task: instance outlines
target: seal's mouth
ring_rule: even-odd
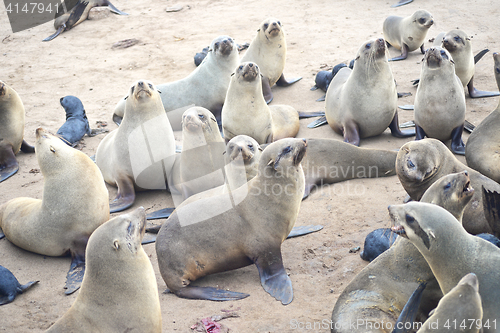
[[[433,67],[439,67],[441,64],[443,58],[441,56],[438,51],[439,50],[433,49],[429,49],[426,59],[428,66]]]
[[[385,56],[386,48],[386,44],[384,39],[383,38],[379,38],[375,43],[376,50],[376,54],[379,56]]]
[[[391,227],[391,231],[396,234],[403,237],[408,238],[408,237],[404,228],[402,225],[396,225]]]
[[[462,193],[463,195],[463,197],[469,197],[473,195],[475,191],[474,188],[472,188],[470,180],[468,180],[464,185]]]
[[[274,27],[268,30],[268,34],[271,36],[276,36],[280,33],[281,29],[280,30],[279,26],[274,26]]]
[[[236,146],[238,147],[234,147],[230,156],[231,161],[240,160],[244,160],[242,161],[247,162],[250,160],[254,157],[254,154],[248,149],[242,148],[244,147]]]
[[[241,74],[244,80],[248,82],[252,82],[253,81],[257,78],[258,74],[258,68],[255,64],[251,63],[248,63],[243,69],[242,74]]]
[[[452,44],[448,38],[444,38],[442,42],[444,47],[445,48],[450,52],[452,52],[456,50],[457,49],[457,45],[453,43]]]

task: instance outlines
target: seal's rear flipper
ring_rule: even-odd
[[[464,130],[465,130],[470,133],[475,129],[475,125],[474,125],[470,122],[467,120],[465,120],[464,125]]]
[[[65,288],[66,290],[64,294],[69,295],[73,293],[80,288],[83,278],[85,270],[85,262],[83,256],[83,260],[80,256],[73,256],[70,268],[67,274]]]
[[[278,300],[284,305],[291,303],[293,299],[293,290],[291,281],[287,274],[282,262],[282,258],[279,246],[277,249],[266,249],[265,253],[260,253],[255,263],[258,269],[262,285],[265,291]]]
[[[352,120],[348,120],[345,124],[343,130],[343,132],[344,142],[352,144],[356,146],[359,146],[360,142],[359,129],[358,124]]]
[[[261,78],[262,86],[262,90],[264,98],[267,104],[269,104],[273,99],[273,94],[271,90],[269,79],[266,77],[262,76]]]
[[[396,112],[392,121],[390,125],[389,126],[390,131],[391,129],[391,134],[395,137],[399,138],[403,138],[410,137],[415,135],[415,131],[416,130],[412,129],[401,131],[398,120],[398,113]]]
[[[300,236],[306,235],[323,229],[323,226],[319,225],[310,225],[308,226],[304,226],[294,227],[291,231],[287,237],[287,239]]]
[[[19,165],[16,158],[14,153],[11,147],[0,147],[0,183],[15,174],[19,169]]]
[[[123,15],[128,15],[130,14],[121,11],[116,8],[110,1],[106,0],[105,2],[110,9],[110,10],[116,14]]]
[[[421,301],[422,296],[427,284],[425,282],[420,284],[412,294],[403,309],[394,326],[395,328],[391,333],[402,333],[413,332],[411,329],[414,327],[413,322],[414,324]],[[411,325],[407,325],[406,323],[411,323]],[[406,327],[410,327],[410,329],[405,328]]]
[[[96,129],[90,129],[89,133],[86,134],[90,137],[96,136],[96,135],[108,132],[110,131],[108,129],[98,128]]]
[[[206,287],[188,286],[182,288],[175,293],[178,297],[190,299],[196,299],[218,301],[232,301],[246,298],[251,295],[242,293],[223,290],[211,287]]]
[[[42,40],[45,41],[50,41],[57,37],[66,27],[66,25],[64,24],[60,26],[55,33],[49,36]]]
[[[464,129],[464,125],[461,125],[452,130],[451,137],[451,150],[456,154],[461,155],[465,155],[465,145],[463,142],[462,138],[462,134]]]
[[[325,95],[321,97],[316,100],[318,102],[325,101],[326,99],[326,93]]]
[[[119,127],[121,123],[123,119],[124,118],[115,114],[113,114],[113,122],[115,122]]]
[[[479,98],[492,97],[499,96],[500,94],[500,92],[482,91],[476,89],[473,85],[473,81],[474,77],[472,77],[467,86],[470,98]]]
[[[288,80],[284,78],[283,72],[282,74],[276,83],[276,85],[283,87],[286,87],[302,79],[302,77],[293,78]]]
[[[168,218],[175,209],[176,208],[165,208],[153,212],[146,215],[147,220],[152,220],[157,219]]]
[[[142,245],[147,244],[154,243],[156,241],[157,235],[149,232],[146,232],[144,235],[143,239],[141,243]]]
[[[414,0],[401,0],[397,3],[390,6],[393,7],[397,7],[405,5],[410,3]]]
[[[23,139],[21,146],[21,151],[23,151],[25,153],[33,153],[35,152],[35,148],[29,144],[24,140]]]
[[[500,195],[498,192],[486,190],[483,185],[482,189],[483,189],[482,195],[483,199],[483,206],[485,217],[493,232],[494,236],[500,237]]]
[[[307,125],[308,128],[315,128],[324,125],[328,123],[326,117],[327,116],[321,116],[323,117],[319,118]]]
[[[474,56],[474,62],[475,64],[490,50],[488,49],[484,49]]]
[[[324,111],[310,112],[306,112],[298,111],[299,117],[300,118],[305,118],[316,117],[325,116],[325,112]]]

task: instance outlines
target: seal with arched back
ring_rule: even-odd
[[[4,267],[0,265],[0,305],[4,305],[14,301],[17,295],[22,293],[30,288],[34,285],[40,281],[31,281],[23,285],[21,285],[11,271]]]

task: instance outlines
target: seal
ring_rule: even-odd
[[[128,14],[119,10],[108,0],[78,0],[74,6],[69,12],[64,13],[64,8],[63,10],[62,5],[58,5],[55,18],[54,25],[56,32],[52,35],[42,40],[45,41],[50,41],[57,37],[61,33],[69,30],[87,19],[92,8],[102,6],[108,6],[112,12],[121,15],[128,15]]]
[[[436,332],[438,329],[443,331],[447,330],[449,326],[445,322],[468,323],[473,323],[473,325],[462,325],[462,332],[477,333],[481,330],[481,322],[483,314],[481,301],[481,297],[479,293],[479,286],[477,276],[473,273],[469,273],[462,278],[457,285],[446,294],[439,302],[431,317],[424,323],[417,333],[425,333]]]
[[[500,192],[500,186],[499,184],[460,162],[440,140],[426,138],[422,140],[409,142],[402,146],[398,154],[396,161],[396,171],[399,179],[402,185],[412,200],[418,201],[430,185],[443,176],[452,173],[465,170],[467,171],[471,180],[471,184],[473,188],[479,189],[484,186],[487,190]],[[466,208],[464,214],[463,223],[465,230],[472,234],[491,233],[492,230],[486,219],[483,207],[483,200],[481,191],[476,191],[470,203]]]
[[[223,175],[225,143],[219,131],[215,116],[208,110],[202,107],[192,107],[184,112],[182,120],[182,149],[181,153],[177,155],[176,160],[173,166],[171,179],[168,180],[170,189],[174,203],[177,206],[192,195],[217,187],[224,184],[224,173]]]
[[[441,207],[426,203],[413,202],[403,205],[389,205],[389,213],[393,222],[392,230],[401,236],[405,237],[420,251],[432,270],[444,295],[450,292],[466,274],[473,272],[477,275],[483,310],[482,323],[484,332],[498,332],[498,328],[491,324],[500,320],[500,305],[498,301],[500,294],[494,268],[500,266],[500,249],[488,242],[478,237],[469,234],[462,228],[453,215]]]
[[[139,80],[133,84],[126,99],[125,114],[121,126],[104,137],[97,148],[95,160],[103,175],[105,182],[118,188],[117,196],[110,205],[111,213],[121,211],[131,206],[135,199],[135,190],[158,189],[167,189],[168,178],[175,160],[175,140],[171,126],[162,106],[161,99],[157,90],[151,82],[144,80]]]
[[[416,140],[422,140],[425,136],[443,141],[451,140],[451,149],[455,154],[465,155],[465,146],[462,140],[462,135],[464,127],[466,106],[465,99],[465,95],[459,78],[455,73],[455,69],[454,62],[450,54],[447,50],[440,47],[431,47],[426,51],[422,65],[420,81],[417,90],[414,105],[414,109]]]
[[[344,137],[344,141],[359,146],[360,139],[379,135],[389,127],[393,136],[401,138],[415,135],[411,129],[403,132],[399,129],[397,109],[397,96],[396,85],[386,57],[386,45],[384,39],[366,41],[358,50],[353,69],[343,68],[336,75],[331,82],[326,95],[326,119],[333,130]]]
[[[71,293],[78,289],[84,271],[85,249],[88,238],[94,230],[109,219],[109,203],[108,193],[101,172],[90,158],[80,151],[70,147],[57,137],[49,134],[39,127],[36,131],[36,155],[44,180],[43,194],[42,199],[25,198],[15,198],[0,206],[0,227],[8,240],[19,247],[32,252],[50,256],[62,256],[70,253],[72,257],[72,262],[66,285],[67,289],[66,293]]]
[[[26,153],[34,152],[34,148],[23,140],[25,119],[25,112],[23,103],[16,91],[1,80],[0,83],[0,183],[15,174],[19,169],[19,165],[15,156],[20,150]]]
[[[426,287],[422,294],[420,305],[416,304],[416,319],[422,322],[426,320],[430,311],[435,308],[442,294],[438,284],[427,262],[417,249],[406,239],[398,236],[393,245],[386,251],[381,254],[354,277],[338,298],[332,313],[332,321],[344,327],[335,327],[331,332],[365,332],[369,330],[373,332],[383,332],[392,331],[398,318],[408,300],[412,298],[412,291],[417,290],[422,283],[426,283]],[[460,221],[465,207],[470,201],[474,192],[470,185],[470,180],[465,171],[445,176],[440,179],[427,191],[425,200],[434,200],[434,204],[440,205],[447,210]],[[361,325],[355,330],[350,330],[348,323],[356,318],[364,320],[367,326]],[[367,327],[375,327],[380,329],[372,330]]]
[[[436,42],[440,42],[440,46],[448,50],[452,57],[454,62],[456,75],[459,77],[463,87],[467,87],[470,98],[478,98],[498,96],[500,93],[496,92],[480,91],[475,88],[473,82],[475,70],[475,64],[478,60],[477,56],[475,57],[473,53],[471,40],[465,32],[461,30],[455,29],[446,33],[440,39],[440,36],[436,37]]]
[[[280,21],[273,18],[268,18],[261,23],[260,27],[257,31],[257,34],[250,44],[247,50],[241,59],[241,63],[248,62],[256,63],[261,69],[262,77],[262,90],[266,103],[272,102],[273,96],[271,88],[274,84],[286,87],[300,80],[302,77],[286,80],[283,74],[285,64],[287,49],[285,33]]]
[[[160,304],[155,274],[148,256],[141,245],[141,241],[144,236],[146,220],[144,209],[141,207],[128,214],[117,216],[96,229],[89,239],[86,252],[87,268],[80,291],[71,307],[47,332],[53,333],[72,332],[152,332],[160,333],[162,324]]]
[[[304,198],[308,197],[312,190],[326,184],[331,184],[351,179],[362,178],[375,178],[395,175],[395,164],[397,152],[393,151],[377,149],[361,148],[338,140],[330,139],[308,139],[308,152],[302,163],[305,177],[305,187]]]
[[[57,133],[64,142],[73,147],[80,141],[85,134],[91,137],[107,131],[102,129],[90,129],[89,123],[82,103],[80,99],[74,96],[67,96],[60,99],[60,103],[65,110],[66,116],[66,122],[58,129]]]
[[[22,285],[18,282],[17,278],[13,275],[11,271],[4,267],[0,265],[0,305],[4,305],[14,301],[17,295],[22,293],[30,288],[34,285],[40,281],[32,281]]]
[[[333,67],[331,71],[319,71],[316,75],[315,80],[315,84],[310,90],[314,91],[315,90],[320,89],[324,91],[325,92],[327,91],[332,79],[338,72],[341,68],[347,67],[347,65],[343,63],[339,63]],[[326,93],[324,96],[317,99],[316,101],[324,101],[326,97]]]
[[[360,252],[360,256],[363,260],[371,262],[381,254],[391,247],[394,242],[395,242],[397,235],[392,234],[390,228],[379,228],[369,233],[366,237],[364,243],[364,249]]]
[[[424,41],[429,28],[434,24],[432,14],[425,10],[418,10],[411,15],[412,16],[403,17],[392,15],[386,18],[383,24],[383,34],[386,41],[392,46],[401,51],[401,55],[389,60],[392,61],[403,60],[407,58],[408,54],[409,53],[419,48],[424,55]]]
[[[236,69],[234,75],[232,75],[224,105],[222,109],[222,128],[225,141],[228,142],[234,137],[238,135],[247,135],[253,138],[260,144],[269,143],[287,137],[293,137],[298,133],[300,125],[298,112],[290,106],[286,105],[276,105],[268,106],[262,95],[262,86],[259,79],[261,77],[260,66],[252,62],[243,62]]]
[[[477,126],[468,138],[465,150],[465,154],[467,165],[499,183],[500,183],[500,153],[498,146],[500,139],[500,134],[498,130],[500,123],[500,101],[498,106]],[[495,64],[494,68],[497,85],[500,90],[500,54],[494,52],[493,56]]]
[[[194,105],[203,107],[209,110],[220,120],[220,115],[225,99],[231,77],[230,76],[239,63],[239,57],[238,50],[235,43],[231,37],[227,36],[219,36],[211,42],[208,54],[201,64],[188,76],[180,80],[158,85],[159,92],[163,106],[169,118],[169,120],[174,130],[181,130],[182,113],[189,107]],[[124,113],[126,101],[122,98],[115,108],[113,118],[116,123],[120,123]]]
[[[269,145],[262,153],[259,163],[259,174],[243,186],[232,193],[232,202],[223,202],[221,196],[214,196],[199,200],[175,210],[169,219],[169,223],[163,224],[157,237],[156,248],[160,272],[169,290],[182,298],[217,300],[231,300],[244,298],[249,295],[214,288],[193,286],[190,283],[206,275],[239,268],[253,263],[257,266],[264,290],[284,304],[289,304],[293,298],[292,282],[284,269],[280,247],[293,227],[297,217],[304,188],[304,178],[300,163],[306,151],[306,139],[283,139]],[[282,194],[270,191],[272,186],[283,189]]]

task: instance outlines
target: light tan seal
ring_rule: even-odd
[[[467,165],[499,183],[500,183],[500,101],[498,106],[477,126],[468,138],[465,150],[465,154]],[[500,55],[494,52],[493,56],[495,63],[494,68],[497,85],[500,90]]]
[[[354,278],[343,291],[336,302],[332,314],[332,332],[355,332],[364,333],[371,327],[371,332],[391,332],[395,325],[399,315],[415,289],[423,282],[427,283],[417,313],[416,320],[422,322],[426,320],[430,311],[435,308],[442,294],[438,284],[427,262],[417,249],[406,238],[398,237],[392,246],[376,258],[359,273]],[[444,176],[434,183],[425,193],[422,201],[431,202],[448,210],[457,220],[461,221],[464,209],[471,199],[474,191],[470,186],[470,180],[466,172],[462,172]],[[357,322],[358,318],[363,323],[353,330],[349,323]]]
[[[358,50],[353,69],[345,67],[340,70],[330,83],[326,95],[326,119],[333,130],[344,137],[344,141],[359,146],[360,139],[379,135],[389,127],[393,136],[398,137],[406,137],[414,135],[414,131],[407,131],[403,132],[399,129],[397,107],[397,94],[395,81],[386,56],[386,45],[384,39],[366,41]]]
[[[285,79],[283,72],[285,65],[287,46],[285,37],[285,33],[280,21],[273,18],[268,18],[261,23],[260,27],[257,31],[257,34],[250,44],[247,50],[241,59],[241,63],[248,62],[254,62],[261,68],[262,78],[262,90],[267,103],[271,102],[273,98],[271,88],[275,83],[279,86],[288,86],[300,80],[301,77],[288,80]]]
[[[466,170],[471,180],[471,184],[473,188],[478,189],[484,188],[491,191],[495,191],[500,193],[500,184],[461,163],[445,145],[441,141],[434,139],[424,139],[422,140],[409,142],[402,146],[398,154],[396,161],[396,171],[403,187],[409,195],[411,199],[418,201],[430,185],[443,176],[449,174]],[[486,219],[483,207],[483,200],[481,190],[477,190],[474,195],[470,203],[465,210],[463,220],[463,226],[470,234],[491,233],[492,230]]]
[[[362,178],[375,178],[395,175],[395,163],[397,152],[388,150],[361,148],[338,140],[330,139],[308,139],[308,151],[302,163],[305,177],[305,188],[304,199],[308,196],[312,190],[325,184],[331,184],[351,179]]]
[[[199,106],[209,109],[219,120],[221,110],[225,99],[230,80],[230,76],[238,65],[239,61],[239,57],[238,50],[235,43],[231,37],[227,36],[219,36],[212,41],[207,56],[199,66],[186,77],[180,80],[158,85],[157,87],[165,110],[169,118],[171,124],[174,130],[181,130],[182,113],[190,106]],[[115,108],[113,118],[116,122],[120,122],[120,118],[123,117],[125,106],[125,101],[123,98]]]
[[[286,105],[276,105],[268,106],[262,95],[262,86],[260,83],[260,66],[252,62],[245,62],[237,67],[229,85],[225,102],[222,111],[222,126],[224,137],[226,143],[234,137],[238,135],[247,135],[253,138],[260,144],[269,143],[287,137],[293,137],[298,133],[300,125],[298,112],[293,107]]]
[[[473,273],[469,273],[462,278],[457,285],[440,300],[438,305],[431,316],[416,333],[430,333],[438,330],[445,331],[457,328],[460,332],[473,333],[478,333],[481,328],[481,322],[483,314],[478,282],[477,276]]]
[[[135,199],[135,190],[152,189],[166,189],[169,175],[175,160],[175,141],[172,129],[166,115],[158,91],[151,82],[144,80],[138,80],[131,88],[126,100],[125,113],[121,126],[107,135],[100,143],[96,152],[96,163],[103,175],[105,181],[109,184],[118,188],[117,196],[110,205],[111,212],[121,211],[131,206]]]
[[[455,29],[446,33],[438,35],[435,40],[435,43],[449,51],[455,64],[455,70],[456,74],[460,79],[463,87],[467,87],[469,95],[472,98],[492,97],[500,95],[500,92],[495,92],[481,91],[476,89],[473,82],[475,70],[475,64],[482,56],[481,52],[478,56],[474,56],[472,49],[471,37],[470,37],[462,30]]]
[[[66,332],[131,332],[139,333],[144,332],[161,333],[162,322],[159,298],[155,274],[151,263],[141,244],[144,235],[146,221],[144,209],[141,207],[128,214],[118,216],[105,223],[96,230],[89,239],[86,253],[87,267],[80,292],[71,307],[47,332],[51,333]]]
[[[232,192],[231,201],[227,202],[220,195],[199,200],[175,210],[167,223],[162,226],[157,238],[156,247],[160,272],[169,290],[180,297],[187,298],[218,300],[228,300],[244,298],[249,295],[212,288],[192,286],[191,282],[210,274],[235,269],[256,263],[264,290],[284,304],[288,304],[294,299],[291,281],[284,269],[280,247],[294,226],[298,213],[304,189],[304,177],[300,163],[306,151],[306,139],[283,139],[269,145],[262,153],[259,164],[259,174],[243,186]]]
[[[392,230],[405,237],[420,251],[429,265],[444,295],[448,294],[458,283],[462,277],[471,272],[476,274],[479,284],[479,292],[481,296],[483,309],[482,323],[484,332],[499,332],[498,322],[500,322],[500,288],[498,288],[498,276],[496,272],[500,264],[500,249],[487,241],[467,233],[452,215],[444,209],[435,205],[418,202],[411,202],[404,205],[389,206],[389,213],[393,222]]]
[[[24,106],[17,92],[2,81],[0,81],[0,183],[18,171],[19,165],[15,156],[21,149],[24,152],[34,152],[34,148],[28,144],[23,140],[25,120],[25,113]]]
[[[28,251],[50,256],[61,256],[70,253],[73,259],[70,271],[75,270],[79,271],[83,274],[85,255],[85,248],[89,237],[94,230],[109,219],[109,196],[102,175],[98,168],[88,156],[78,150],[70,147],[57,137],[51,135],[39,127],[36,132],[36,142],[35,146],[37,159],[44,179],[43,194],[42,199],[26,198],[15,198],[0,206],[0,227],[10,242]],[[72,277],[68,276],[67,293],[75,291],[79,286],[78,277]]]
[[[455,73],[455,67],[454,62],[450,54],[447,50],[440,47],[431,47],[426,51],[422,65],[420,79],[415,98],[414,109],[416,140],[420,140],[427,136],[428,137],[438,139],[444,142],[451,139],[451,149],[454,153],[464,155],[465,153],[465,146],[462,140],[462,134],[464,126],[466,109],[465,94],[459,78]]]
[[[424,47],[424,41],[428,31],[434,22],[431,13],[425,10],[418,10],[411,15],[412,16],[403,17],[392,15],[386,18],[383,24],[383,34],[386,41],[395,48],[401,51],[401,55],[390,59],[392,61],[403,60],[407,58],[408,53],[420,48],[422,54],[425,52]]]

